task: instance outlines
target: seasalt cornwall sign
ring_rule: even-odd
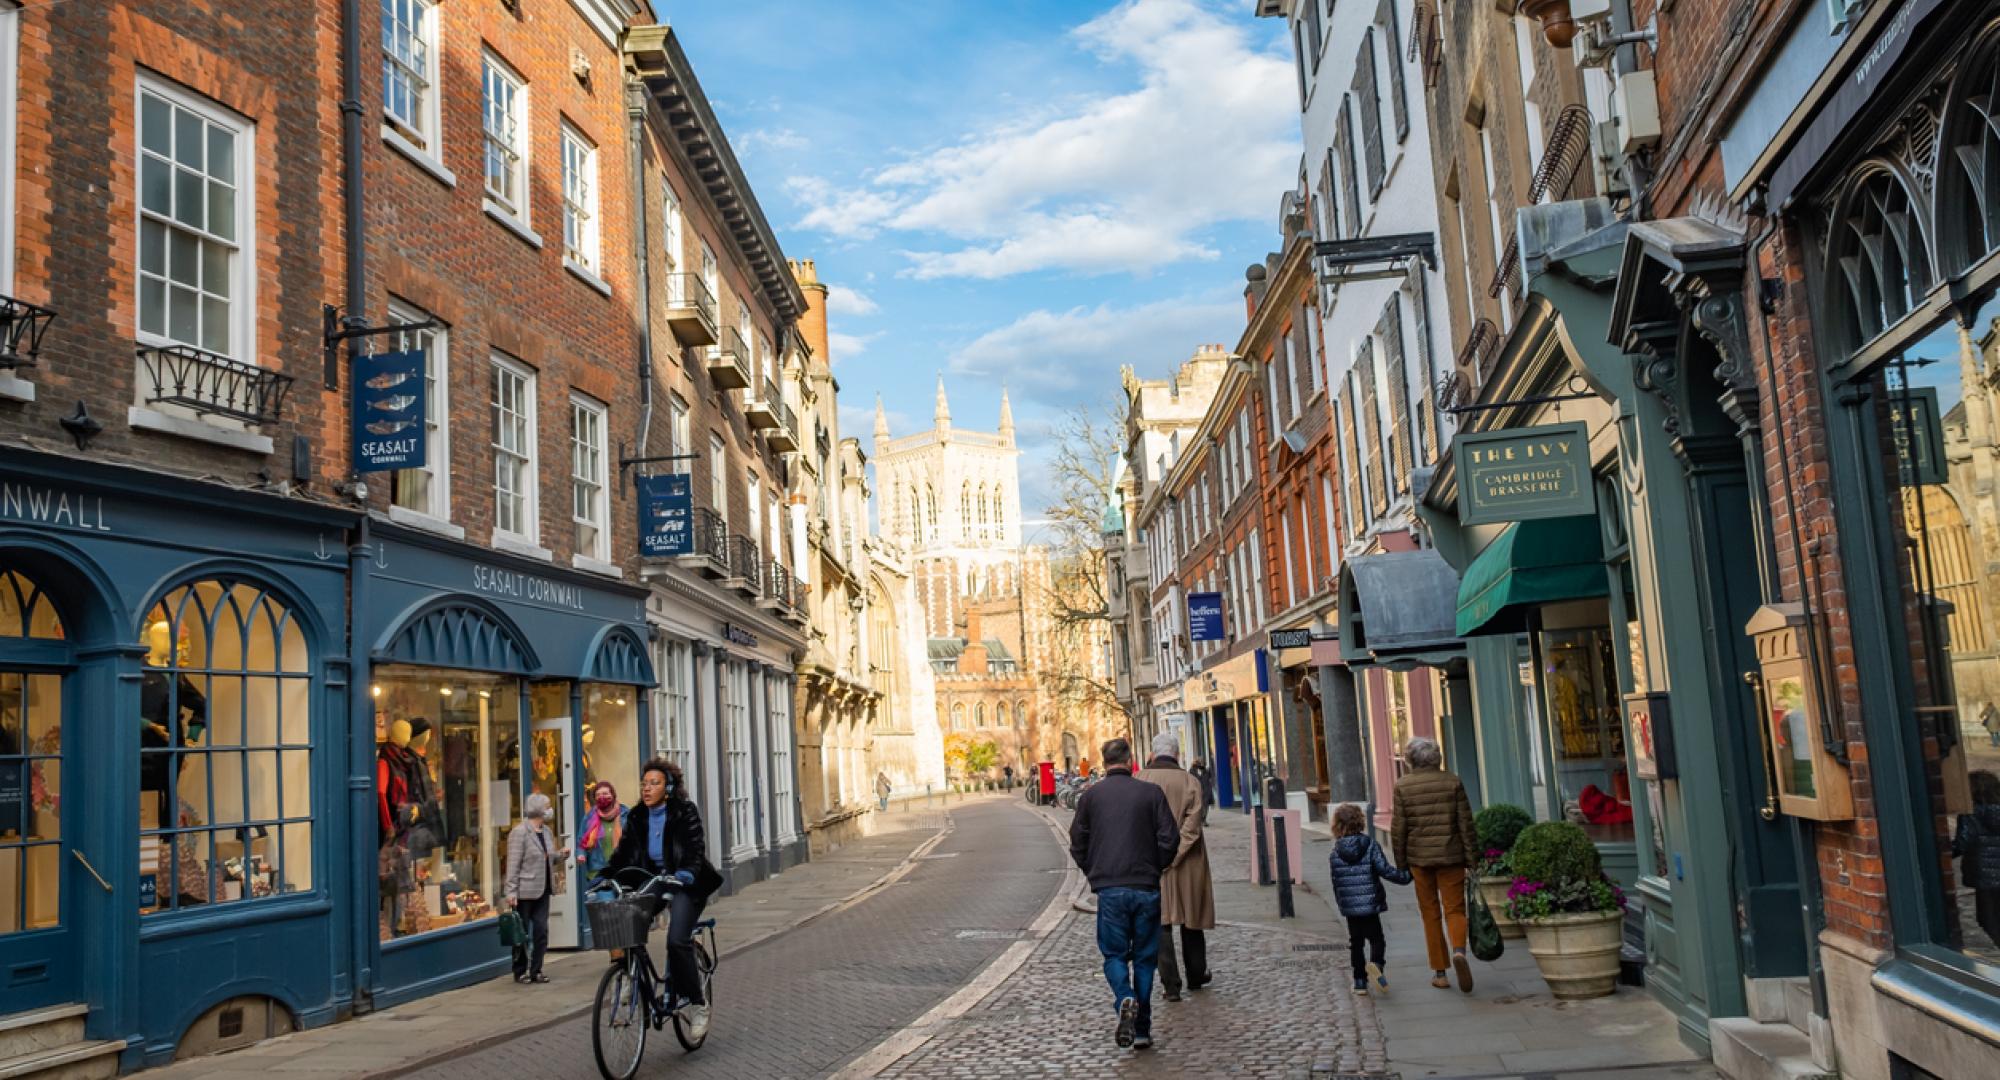
[[[1595,514],[1594,490],[1591,475],[1588,430],[1583,422],[1460,434],[1454,438],[1453,453],[1459,475],[1459,514],[1461,525],[1475,525]]]

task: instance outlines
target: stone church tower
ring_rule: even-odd
[[[945,637],[958,633],[968,599],[1019,595],[1024,555],[1018,471],[1019,456],[1010,404],[1004,389],[999,397],[997,433],[954,428],[945,386],[940,376],[931,429],[893,438],[878,397],[873,442],[879,530],[884,540],[910,553],[928,636]]]

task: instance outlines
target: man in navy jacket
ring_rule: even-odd
[[[1104,777],[1086,791],[1078,801],[1070,832],[1072,858],[1089,880],[1098,902],[1097,935],[1106,977],[1113,992],[1118,1015],[1115,1037],[1118,1046],[1143,1049],[1152,1045],[1150,1000],[1156,968],[1161,907],[1159,882],[1179,849],[1179,828],[1162,789],[1132,776],[1130,743],[1114,738],[1100,748]]]

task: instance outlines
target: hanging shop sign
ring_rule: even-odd
[[[1454,438],[1452,451],[1459,475],[1459,517],[1462,525],[1490,524],[1595,514],[1596,510],[1587,426],[1581,422],[1459,434]]]
[[[686,473],[636,477],[640,518],[639,543],[641,557],[688,555],[692,550],[690,525],[692,504],[690,478]]]
[[[358,356],[354,360],[352,415],[353,469],[360,473],[424,467],[426,458],[425,435],[426,424],[425,355],[423,349]]]
[[[1312,634],[1310,628],[1298,628],[1296,629],[1275,630],[1269,631],[1269,647],[1274,650],[1311,648]]]
[[[1938,391],[1935,387],[1914,387],[1890,395],[1888,401],[1891,430],[1897,449],[1905,486],[1944,484],[1948,482],[1948,467],[1941,452],[1944,442]]]
[[[1225,640],[1222,594],[1218,592],[1190,593],[1188,597],[1189,631],[1190,640],[1195,642],[1220,641]]]

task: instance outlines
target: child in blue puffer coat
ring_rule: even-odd
[[[1355,993],[1362,996],[1369,994],[1371,981],[1380,992],[1387,993],[1390,986],[1383,971],[1386,943],[1381,917],[1387,906],[1384,879],[1406,886],[1413,880],[1409,871],[1393,866],[1381,847],[1367,833],[1365,816],[1359,804],[1341,804],[1335,812],[1333,824],[1336,841],[1329,859],[1332,883],[1339,910],[1346,920]],[[1371,957],[1364,965],[1364,945]]]

